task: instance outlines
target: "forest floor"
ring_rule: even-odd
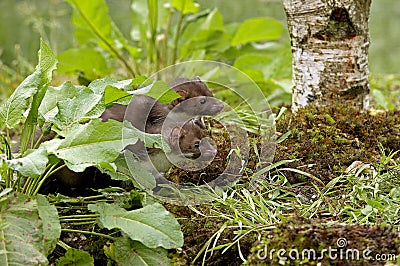
[[[382,265],[382,261],[368,259],[374,255],[400,255],[399,219],[390,222],[377,220],[367,223],[351,219],[344,209],[347,198],[343,197],[343,207],[340,200],[341,196],[351,191],[351,185],[344,180],[334,185],[327,195],[322,192],[331,181],[351,170],[349,166],[355,170],[378,171],[378,174],[390,172],[391,179],[380,186],[389,189],[400,185],[400,172],[398,167],[393,170],[388,163],[386,168],[372,169],[374,165],[382,164],[383,154],[392,154],[391,160],[399,161],[400,154],[389,153],[400,150],[400,111],[388,112],[377,111],[361,112],[345,106],[337,106],[326,108],[306,108],[293,115],[288,111],[277,121],[276,130],[280,136],[290,131],[286,139],[276,145],[274,162],[287,161],[276,169],[287,179],[283,185],[271,183],[272,188],[278,186],[279,192],[293,195],[295,206],[297,200],[309,203],[310,208],[317,203],[328,207],[315,209],[312,214],[304,215],[301,209],[275,210],[276,218],[267,226],[256,223],[259,229],[244,235],[237,241],[238,232],[243,229],[231,225],[240,222],[240,213],[234,218],[226,219],[233,216],[225,206],[213,203],[192,208],[165,204],[168,210],[173,213],[181,225],[185,239],[184,246],[178,250],[171,250],[169,254],[174,265],[221,265],[239,265],[247,258],[250,265],[275,265],[282,263],[293,265],[317,265],[318,261],[324,265]],[[173,168],[169,174],[180,182],[193,182],[202,178],[207,181],[220,173],[220,169],[224,169],[229,148],[222,134],[214,137],[219,151],[212,165],[204,171],[207,175],[191,174]],[[88,239],[72,233],[63,233],[62,240],[67,244],[77,248],[90,249],[90,253],[103,252],[104,239],[90,237],[92,245],[88,245]],[[305,258],[283,261],[274,254],[273,258],[259,257],[270,251],[281,249],[296,249],[301,254],[303,250],[316,250],[322,259]],[[245,184],[254,171],[255,158],[252,154],[242,183]],[[342,257],[323,256],[323,249],[336,248],[342,251]],[[99,254],[95,257],[96,265],[107,265],[106,256]],[[348,250],[360,252],[360,259],[348,258]],[[368,258],[362,257],[361,252],[368,250]],[[337,208],[337,215],[333,215],[329,208]],[[227,244],[236,243],[223,252]],[[253,209],[260,212],[266,210]],[[393,258],[387,257],[394,263]],[[343,245],[339,240],[345,241]]]
[[[362,165],[375,165],[381,163],[383,148],[387,151],[400,151],[400,111],[392,112],[375,111],[369,112],[361,112],[345,106],[325,107],[301,109],[295,116],[288,111],[277,123],[276,131],[282,134],[292,132],[285,140],[276,146],[274,162],[290,159],[299,159],[285,164],[284,168],[299,169],[311,175],[304,175],[294,171],[286,171],[285,176],[290,184],[300,184],[294,188],[285,187],[284,190],[300,195],[307,201],[315,201],[323,187],[319,180],[326,185],[335,178],[350,170],[349,166],[358,168]],[[240,244],[233,246],[222,254],[222,248],[206,255],[205,265],[238,265],[242,263],[240,252],[244,258],[249,258],[250,265],[258,264],[273,265],[280,263],[276,256],[270,261],[261,260],[256,253],[268,245],[268,250],[290,249],[295,248],[301,252],[304,248],[319,251],[325,247],[338,247],[339,238],[346,240],[348,249],[362,251],[368,247],[373,250],[371,254],[400,254],[400,234],[389,224],[377,221],[374,225],[367,226],[355,223],[344,223],[340,216],[326,215],[322,210],[310,218],[298,218],[299,211],[285,217],[276,226],[247,235],[241,239]],[[185,217],[181,222],[185,238],[185,244],[180,255],[176,257],[176,263],[181,262],[183,266],[194,258],[222,225],[226,219],[214,215],[209,206],[201,206],[198,210],[208,216],[203,216],[187,207],[169,206],[169,210],[179,217]],[[344,258],[335,260],[326,256],[321,260],[326,265],[378,265],[382,265],[382,261],[350,260]],[[217,246],[232,242],[237,233],[227,228],[219,237]],[[388,186],[400,186],[400,171],[391,175],[396,178],[389,181]],[[302,261],[308,265],[316,265],[318,260],[299,260],[290,265],[297,265]],[[333,189],[335,195],[343,193],[340,185]],[[184,179],[187,173],[182,173],[180,179]],[[348,189],[348,185],[343,183],[342,188]],[[203,258],[201,256],[196,263],[200,264]],[[393,159],[399,158],[400,154],[396,154]],[[381,169],[381,171],[390,171],[390,169]],[[328,202],[329,197],[323,199]],[[255,164],[250,161],[249,165]]]

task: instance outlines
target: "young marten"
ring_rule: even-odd
[[[139,95],[134,97],[128,106],[125,106],[117,104],[106,110],[101,117],[103,121],[107,121],[108,119],[112,119],[123,122],[125,114],[125,119],[132,123],[133,126],[144,132],[152,134],[160,134],[161,132],[162,125],[169,112],[183,102],[189,99],[196,98],[198,101],[191,101],[191,105],[181,108],[181,111],[186,113],[190,117],[206,115],[214,115],[221,111],[224,106],[221,102],[214,98],[212,93],[206,85],[197,77],[190,79],[178,79],[170,84],[171,88],[178,93],[181,97],[167,104],[163,104],[152,98],[151,97]]]
[[[217,151],[213,145],[209,142],[197,120],[193,119],[185,123],[175,122],[167,126],[172,128],[171,129],[162,133],[171,148],[171,153],[165,154],[162,150],[153,148],[148,150],[148,159],[142,159],[144,164],[151,162],[156,170],[159,172],[167,172],[172,165],[173,165],[167,157],[171,157],[175,162],[184,159],[199,159],[200,157],[205,160],[208,160],[216,155]],[[139,153],[139,158],[141,157]]]

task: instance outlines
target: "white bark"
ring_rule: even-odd
[[[294,111],[302,107],[313,104],[320,105],[330,105],[336,102],[353,105],[361,109],[367,109],[369,104],[368,59],[369,38],[368,29],[368,19],[371,0],[283,0],[291,38],[293,61],[293,86],[292,107]]]

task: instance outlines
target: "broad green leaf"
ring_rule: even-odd
[[[180,229],[179,223],[176,220],[162,205],[157,203],[135,210],[127,211],[115,205],[103,203],[97,203],[96,205],[90,204],[88,207],[89,210],[98,212],[101,215],[99,219],[102,225],[108,229],[118,228],[128,235],[132,240],[136,240],[151,248],[163,247],[167,249],[182,247],[183,243],[183,235]]]
[[[46,121],[54,122],[58,127],[62,129],[69,126],[73,123],[76,123],[85,118],[98,118],[105,109],[104,101],[102,101],[104,91],[107,86],[112,86],[118,88],[130,88],[131,80],[125,80],[119,81],[109,78],[95,80],[89,84],[88,88],[83,86],[76,86],[69,82],[67,82],[58,87],[49,87],[43,100],[39,108],[40,112]]]
[[[44,173],[48,159],[47,152],[45,148],[40,148],[38,149],[30,149],[24,152],[21,158],[6,160],[6,164],[12,169],[17,171],[24,176],[29,177],[37,177]]]
[[[157,81],[152,84],[142,88],[135,90],[128,91],[124,91],[121,87],[119,88],[112,85],[107,86],[105,90],[105,104],[108,104],[124,98],[129,98],[126,96],[133,95],[143,95],[151,97],[157,100],[162,103],[168,103],[180,97],[182,97],[171,89],[168,84],[162,81]]]
[[[246,44],[252,42],[262,41],[269,40],[276,40],[280,38],[283,31],[283,27],[281,23],[275,19],[269,18],[252,18],[244,21],[239,27],[235,35],[232,40],[231,45],[234,46],[242,44]]]
[[[6,127],[11,128],[13,127],[23,119],[23,115],[30,106],[31,101],[31,97],[35,95],[39,90],[43,89],[45,90],[51,80],[52,72],[56,67],[57,61],[55,56],[51,50],[45,42],[41,40],[41,45],[38,53],[39,61],[35,71],[30,75],[16,88],[14,92],[6,102],[0,106],[0,128]]]
[[[138,139],[144,140],[146,144],[156,147],[161,147],[165,145],[160,134],[149,134],[142,132],[130,125],[130,123],[125,122],[125,126],[120,122],[111,119],[111,120],[102,123],[100,119],[92,119],[89,123],[83,124],[77,124],[67,131],[64,139],[55,141],[55,140],[48,141],[42,145],[50,152],[54,153],[57,157],[64,160],[69,169],[76,171],[82,171],[89,166],[100,166],[104,163],[113,163],[125,146],[136,143]],[[169,147],[162,148],[167,152],[170,151]]]
[[[142,163],[138,161],[136,157],[134,157],[133,153],[128,150],[124,150],[124,161],[126,162],[121,162],[125,175],[129,177],[132,181],[136,187],[144,188],[148,189],[155,188],[156,186],[156,180],[154,175],[145,169],[145,168]]]
[[[133,181],[131,173],[126,162],[125,158],[123,154],[120,154],[114,162],[116,169],[116,170],[103,167],[99,168],[103,173],[107,173],[112,179],[116,180],[129,181]]]
[[[216,9],[215,9],[206,16],[207,17],[202,17],[191,23],[187,25],[184,31],[180,40],[181,45],[180,48],[181,52],[180,57],[185,58],[188,54],[192,54],[196,50],[202,49],[219,50],[223,50],[227,49],[230,45],[230,37],[227,35],[225,33],[223,18],[220,12]],[[229,42],[224,43],[223,40],[229,40]]]
[[[129,93],[131,93],[137,95],[145,95],[153,98],[162,103],[168,103],[182,96],[179,95],[179,94],[172,90],[166,82],[162,81],[157,81],[152,84],[143,88],[135,90]]]
[[[62,159],[72,165],[91,164],[95,165],[104,162],[113,162],[124,147],[123,148],[122,135],[122,123],[114,120],[110,120],[102,123],[100,119],[95,119],[86,124],[80,124],[70,130],[60,144],[58,148],[55,152],[56,156]],[[134,144],[137,139],[131,140]]]
[[[78,72],[82,71],[85,77],[91,80],[98,78],[98,76],[106,74],[109,72],[106,61],[102,54],[95,50],[90,48],[73,48],[75,49],[70,49],[59,54],[58,57],[59,63],[57,71],[60,73],[75,74]]]
[[[77,249],[73,248],[69,248],[71,249],[68,249],[64,256],[59,258],[56,265],[59,266],[68,266],[72,265],[77,266],[89,266],[94,265],[94,260],[90,255],[90,254],[82,250]]]
[[[48,255],[56,248],[57,241],[60,236],[61,232],[61,228],[60,224],[57,210],[55,206],[50,204],[47,199],[43,196],[37,193],[36,197],[38,210],[40,219],[43,221],[43,242],[45,254]]]
[[[236,59],[234,64],[234,68],[235,67],[247,74],[252,80],[257,81],[255,82],[260,81],[260,82],[264,80],[265,75],[267,75],[268,64],[273,60],[267,56],[260,54],[244,54]]]
[[[70,99],[70,98],[65,99],[57,103],[58,112],[55,116],[51,121],[55,123],[59,128],[63,129],[68,127],[75,123],[81,122],[81,119],[88,117],[88,113],[101,101],[102,95],[96,94],[91,90],[85,87],[75,98]]]
[[[266,65],[272,61],[272,59],[267,56],[260,54],[244,54],[236,59],[234,65],[234,67],[238,68],[239,70],[254,69],[261,70],[262,72]]]
[[[153,148],[161,148],[166,152],[171,152],[171,151],[168,145],[164,140],[161,134],[151,134],[143,132],[139,130],[132,126],[132,124],[127,121],[124,121],[123,135],[124,139],[124,146],[126,146],[133,143],[135,143],[131,141],[137,138],[145,142],[146,147]]]
[[[73,85],[70,81],[68,81],[57,87],[50,87],[48,88],[40,106],[39,107],[39,113],[43,116],[46,121],[49,121],[54,118],[58,111],[57,103],[62,101],[65,99],[71,99],[77,96],[85,87],[81,86],[77,86]]]
[[[29,198],[23,194],[13,193],[7,197],[7,200],[0,201],[0,233],[1,237],[0,254],[0,265],[47,265],[48,263],[46,256],[50,253],[55,243],[60,235],[58,217],[54,207],[50,206],[44,197],[39,196],[37,200]],[[46,218],[51,218],[45,221]]]
[[[132,97],[130,93],[127,92],[112,86],[107,86],[104,93],[104,102],[106,105],[124,98],[131,97]]]
[[[110,86],[121,89],[125,89],[125,90],[131,87],[130,85],[132,81],[131,79],[118,81],[116,79],[112,78],[103,78],[101,79],[97,79],[90,83],[88,87],[97,94],[103,94],[108,85],[109,86]]]
[[[200,8],[199,4],[195,2],[192,0],[172,0],[171,3],[171,5],[181,13],[185,15],[185,14],[192,13],[196,13],[198,12]]]
[[[135,76],[132,80],[130,84],[132,86],[138,86],[144,84],[145,84],[145,83],[147,80],[148,79],[144,76],[136,75],[138,76]]]
[[[125,238],[121,237],[116,240],[114,244],[115,246],[115,254],[114,254],[116,261],[119,265],[133,265],[137,266],[158,265],[170,265],[168,257],[168,251],[162,248],[149,248],[137,241],[130,240],[129,238]]]
[[[108,13],[108,8],[105,0],[80,1],[78,0],[65,0],[69,3],[74,7],[73,18],[73,22],[76,27],[75,32],[75,36],[81,44],[88,43],[99,43],[104,49],[110,50],[110,47],[107,47],[106,43],[114,44],[114,40],[112,34],[112,30],[113,26],[112,21]]]

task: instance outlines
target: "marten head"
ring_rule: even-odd
[[[212,93],[206,85],[206,84],[201,81],[199,77],[196,77],[192,79],[181,78],[177,79],[169,84],[171,88],[181,96],[181,97],[175,100],[170,103],[170,109],[182,102],[188,99],[199,96],[204,96],[213,97]]]
[[[198,124],[198,120],[192,119],[184,124],[183,126],[177,126],[172,129],[171,134],[169,140],[170,145],[173,153],[182,153],[184,157],[191,159],[196,159],[203,155],[203,157],[213,157],[216,155],[217,151],[209,142],[205,136],[201,127],[202,124]]]

